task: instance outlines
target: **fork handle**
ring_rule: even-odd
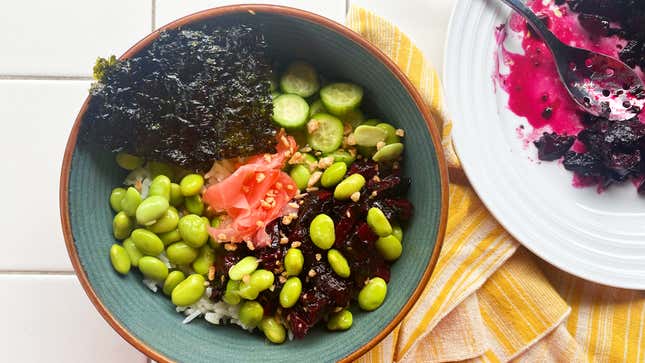
[[[552,49],[561,47],[563,44],[548,28],[536,14],[521,0],[500,0],[524,17],[538,34],[547,44]]]

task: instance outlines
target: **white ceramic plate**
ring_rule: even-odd
[[[526,120],[515,115],[506,107],[508,96],[494,84],[494,57],[498,53],[494,29],[508,19],[510,10],[497,0],[459,0],[454,10],[447,40],[444,79],[449,109],[454,120],[453,138],[455,146],[469,180],[482,200],[502,225],[526,247],[547,261],[564,270],[580,277],[603,284],[624,288],[645,289],[645,198],[639,197],[633,185],[613,186],[607,191],[599,195],[594,187],[581,189],[572,187],[572,175],[556,162],[538,162],[536,149],[519,139],[516,129],[521,124],[526,126],[525,132],[531,131]]]

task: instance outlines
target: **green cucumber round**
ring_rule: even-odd
[[[273,102],[273,121],[282,127],[289,129],[295,129],[304,126],[308,119],[309,113],[309,106],[303,98],[294,94],[284,94],[275,98]]]
[[[307,138],[308,144],[314,149],[326,153],[332,152],[338,149],[342,144],[344,134],[344,130],[342,121],[336,117],[329,114],[320,113],[313,116],[309,122],[313,123],[311,128],[308,123],[308,134]]]

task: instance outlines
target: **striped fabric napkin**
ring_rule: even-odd
[[[348,26],[362,35],[392,58],[408,76],[430,106],[443,133],[443,147],[450,166],[450,207],[446,237],[436,269],[419,300],[401,324],[376,347],[359,359],[360,362],[450,362],[454,361],[487,362],[645,362],[645,292],[611,288],[584,281],[558,270],[537,258],[518,244],[492,217],[469,185],[461,170],[450,140],[451,123],[444,112],[440,79],[417,47],[392,24],[362,8],[352,7],[348,15]]]

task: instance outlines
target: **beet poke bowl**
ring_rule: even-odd
[[[355,360],[385,337],[403,319],[423,290],[436,263],[447,218],[447,178],[436,127],[419,94],[396,66],[379,51],[345,27],[310,13],[285,7],[248,5],[210,9],[175,21],[146,37],[120,57],[98,58],[93,70],[95,79],[70,136],[61,173],[61,218],[69,254],[84,289],[103,317],[129,342],[156,361],[308,361]]]

